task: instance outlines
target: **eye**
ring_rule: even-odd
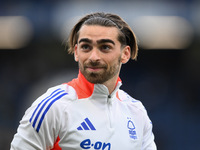
[[[91,46],[87,44],[83,44],[80,46],[83,51],[86,51],[91,50]]]
[[[110,50],[112,47],[109,45],[102,45],[100,48],[101,50],[106,51]]]

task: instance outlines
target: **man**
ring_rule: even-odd
[[[100,150],[157,150],[154,141],[154,136],[152,132],[152,124],[141,102],[134,99],[118,88],[122,85],[119,75],[122,64],[125,64],[131,58],[136,60],[137,52],[137,42],[134,34],[128,25],[118,16],[113,14],[99,13],[95,13],[84,16],[74,27],[69,37],[69,52],[73,54],[75,59],[79,65],[79,74],[77,78],[67,83],[49,89],[45,94],[38,98],[26,112],[21,122],[17,132],[11,144],[11,149],[16,150],[50,149],[57,150],[99,149]]]

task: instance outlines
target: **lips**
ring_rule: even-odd
[[[86,69],[93,72],[99,71],[103,70],[107,68],[105,65],[100,65],[96,66],[90,65],[86,65],[85,68]]]
[[[91,61],[87,63],[86,62],[84,66],[85,70],[88,70],[94,72],[100,71],[105,69],[106,70],[107,69],[107,65],[101,64],[101,63],[97,61],[93,62]]]
[[[90,66],[92,67],[88,66],[90,67],[84,67],[87,69],[91,71],[98,71],[106,68],[104,67],[94,67]]]

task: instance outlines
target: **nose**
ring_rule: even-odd
[[[96,48],[92,49],[91,54],[90,52],[89,60],[93,61],[97,61],[100,60],[100,54],[98,50],[99,49],[94,49]]]

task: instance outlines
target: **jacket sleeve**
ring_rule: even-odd
[[[142,150],[157,150],[157,149],[154,139],[154,135],[152,131],[153,126],[151,121],[148,116],[146,110],[145,111],[145,122],[143,135]]]
[[[61,89],[52,89],[50,90],[49,90],[35,101],[30,108],[28,108],[23,117],[17,130],[17,133],[15,134],[13,139],[11,143],[11,150],[36,150],[34,149],[41,150],[48,150],[53,148],[56,141],[58,137],[59,127],[59,118],[60,114],[59,101],[66,93]]]
[[[137,109],[140,111],[136,114],[140,117],[139,119],[140,121],[138,122],[142,123],[139,125],[142,126],[142,141],[141,150],[157,150],[156,143],[155,145],[154,139],[154,135],[152,131],[153,126],[151,120],[150,120],[146,110],[144,106],[141,101],[137,100],[133,98],[129,95],[123,91],[121,89],[120,92],[120,98],[123,99],[129,99],[131,102],[132,109]]]

